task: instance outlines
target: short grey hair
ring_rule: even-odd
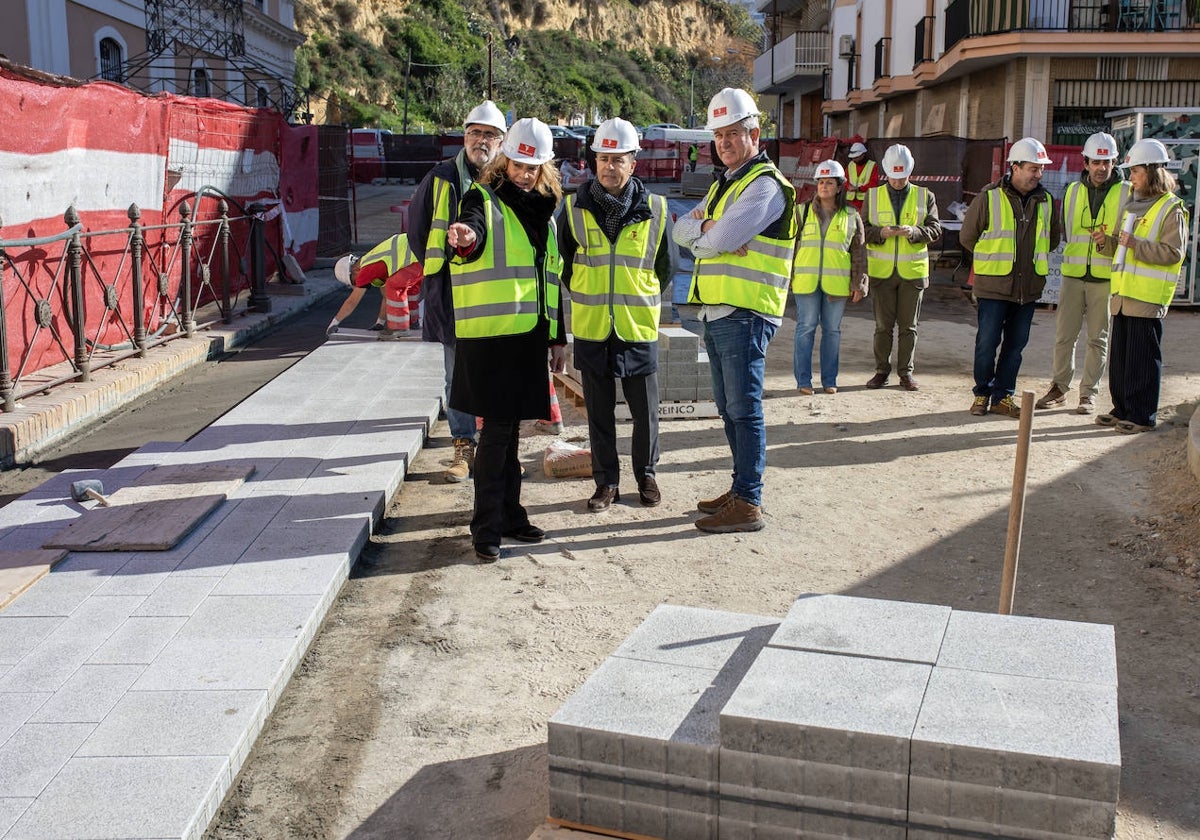
[[[760,122],[758,114],[753,114],[743,119],[738,123],[748,131],[760,128]]]

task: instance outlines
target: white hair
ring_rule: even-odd
[[[758,114],[753,114],[739,121],[739,124],[745,128],[748,132],[752,130],[760,128],[760,122]]]

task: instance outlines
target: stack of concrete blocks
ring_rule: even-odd
[[[708,358],[699,336],[680,327],[662,327],[659,332],[658,347],[658,375],[659,397],[661,402],[691,402],[713,400]],[[574,346],[572,340],[568,371],[577,381],[582,382],[582,378],[575,360]],[[616,394],[618,403],[625,403],[623,391],[618,384]]]
[[[721,714],[721,838],[861,838],[865,840],[905,840],[908,797],[909,743],[951,610],[947,607],[831,596],[798,599]]]
[[[770,619],[662,605],[556,714],[550,725],[551,817],[650,837],[755,838],[849,838],[935,840],[969,837],[1009,840],[1108,840],[1114,832],[1120,766],[1114,636],[1111,626],[953,611],[947,607],[817,594],[800,598],[775,630]],[[762,632],[773,633],[765,649],[759,642]]]
[[[909,809],[909,840],[948,840],[977,833],[1023,840],[1069,840],[1113,837],[1120,771],[1115,643],[1112,626],[955,611],[951,616],[912,739]]]
[[[719,712],[776,628],[777,619],[660,604],[646,620],[551,718],[548,727],[550,814],[554,819],[669,840],[716,840],[718,833]]]

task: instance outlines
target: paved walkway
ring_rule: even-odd
[[[255,465],[256,473],[176,548],[157,552],[74,552],[0,613],[0,838],[200,838],[224,796],[357,557],[439,413],[443,383],[441,347],[416,341],[383,342],[336,336],[193,439],[183,444],[149,444],[106,471],[65,473],[0,511],[0,549],[34,549],[85,509],[69,499],[69,484],[82,478],[99,478],[111,492],[155,466],[227,462]],[[337,400],[315,383],[337,382]]]

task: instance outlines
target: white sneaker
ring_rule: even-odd
[[[1093,414],[1095,409],[1093,397],[1084,395],[1080,397],[1076,412],[1077,414],[1084,415],[1089,415]]]

